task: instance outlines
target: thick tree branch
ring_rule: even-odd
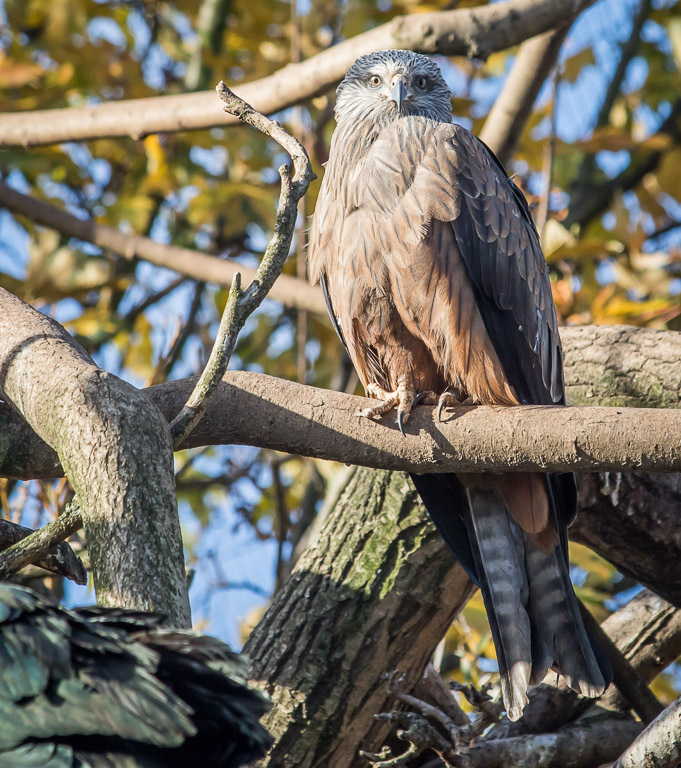
[[[515,61],[502,89],[485,121],[480,137],[495,153],[504,165],[509,163],[519,141],[535,100],[543,84],[556,61],[562,44],[570,27],[566,25],[561,28],[544,34],[527,41],[520,47]]]
[[[644,725],[629,718],[600,718],[588,723],[575,725],[556,733],[547,733],[478,743],[460,755],[464,760],[463,765],[472,768],[525,768],[530,765],[534,768],[555,768],[560,765],[572,768],[592,768],[612,761],[641,731]]]
[[[622,552],[618,546],[608,543],[623,537],[631,537],[639,543],[635,567],[635,578],[677,606],[681,607],[681,569],[661,570],[659,566],[681,543],[681,528],[679,524],[678,510],[681,499],[681,474],[650,474],[604,473],[599,475],[585,475],[580,483],[579,500],[582,513],[571,529],[571,537],[593,549],[611,562],[624,574],[633,576],[630,557]]]
[[[362,399],[253,373],[233,372],[226,376],[207,415],[197,427],[186,447],[239,442],[358,464],[439,472],[452,467],[521,469],[529,460],[542,469],[575,466],[588,469],[608,460],[641,468],[662,460],[674,464],[680,450],[672,427],[681,414],[654,409],[615,409],[471,408],[457,409],[457,419],[450,414],[442,424],[433,421],[431,408],[417,407],[405,439],[400,435],[390,415],[375,424],[353,414]],[[623,327],[564,329],[568,391],[579,402],[679,406],[681,372],[675,362],[681,357],[681,333]],[[56,456],[13,411],[0,407],[0,475],[22,479],[55,477],[63,474]],[[144,391],[171,421],[184,404],[195,382],[192,378],[151,387]],[[655,453],[643,452],[646,430],[654,430]],[[644,432],[630,435],[627,431],[646,423]],[[542,429],[546,443],[541,443],[533,428]],[[601,382],[606,395],[600,397]]]
[[[324,390],[256,373],[229,372],[222,381],[205,417],[183,445],[187,448],[214,444],[244,444],[368,467],[416,472],[559,471],[635,470],[672,472],[681,470],[681,411],[668,409],[525,406],[510,408],[482,406],[453,408],[442,423],[436,420],[433,407],[418,406],[412,415],[406,435],[402,436],[390,415],[378,421],[356,416],[357,410],[372,403],[365,398]],[[195,386],[195,378],[155,386],[149,394],[168,420],[177,414]]]
[[[237,270],[245,281],[253,281],[257,270],[187,248],[161,244],[142,236],[126,234],[114,228],[98,224],[91,220],[82,220],[57,207],[18,192],[0,180],[0,205],[17,214],[25,216],[35,223],[52,228],[68,236],[77,238],[111,251],[128,259],[141,259],[202,281],[230,285]],[[274,284],[269,294],[269,298],[279,301],[290,307],[303,309],[320,314],[326,314],[326,307],[320,290],[297,278],[281,275]]]
[[[158,410],[137,389],[99,369],[58,323],[43,315],[0,288],[0,391],[19,411],[39,436],[57,452],[69,480],[80,498],[98,599],[102,604],[159,611],[175,626],[190,625],[181,537],[174,490],[173,460],[168,426]]]
[[[298,64],[292,64],[269,76],[236,88],[237,94],[260,112],[273,113],[317,95],[337,83],[358,56],[380,49],[401,48],[448,55],[464,55],[482,58],[569,22],[594,0],[506,0],[478,8],[417,14],[395,18],[391,22],[356,36]],[[210,91],[190,94],[130,100],[93,106],[0,115],[0,145],[25,147],[70,141],[127,136],[138,138],[151,133],[189,130],[237,124],[235,116],[221,115]]]
[[[678,698],[652,723],[645,730],[624,752],[611,768],[677,768],[681,760],[681,698]]]

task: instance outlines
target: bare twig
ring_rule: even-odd
[[[545,229],[548,218],[550,197],[553,180],[553,176],[557,128],[557,117],[560,74],[559,68],[555,67],[553,77],[553,100],[551,112],[550,128],[544,150],[543,167],[543,188],[535,219],[536,228],[543,242],[545,239]]]
[[[187,342],[194,330],[197,315],[200,309],[202,299],[205,289],[205,284],[202,280],[195,283],[192,299],[185,322],[178,321],[177,327],[171,339],[167,353],[159,359],[148,383],[155,384],[167,380],[180,357]]]
[[[54,521],[27,536],[0,553],[0,580],[4,580],[31,563],[42,565],[42,561],[50,550],[82,528],[83,522],[78,501],[75,497],[66,507],[63,513]],[[78,571],[76,581],[80,584],[86,583],[85,573]]]
[[[209,360],[184,407],[171,423],[171,435],[176,449],[182,445],[204,414],[226,371],[239,332],[252,312],[259,306],[278,278],[288,255],[296,221],[298,203],[315,177],[304,148],[277,123],[266,118],[232,93],[222,80],[216,89],[228,112],[272,138],[290,154],[294,165],[293,177],[286,166],[280,167],[281,191],[274,228],[274,233],[250,285],[242,292],[239,272],[234,275],[216,339]]]
[[[235,332],[237,304],[242,294],[239,273],[236,273],[230,288],[228,297],[219,327],[218,333],[208,361],[190,396],[180,412],[171,422],[170,427],[174,448],[178,449],[189,435],[204,414],[212,397],[227,369],[238,331]]]
[[[630,34],[626,41],[622,42],[620,57],[616,68],[610,81],[597,115],[595,127],[597,129],[607,125],[612,108],[619,94],[630,63],[636,52],[641,42],[641,33],[644,23],[651,13],[652,5],[652,0],[642,0],[634,17]],[[588,192],[588,186],[592,182],[595,169],[595,154],[586,154],[579,167],[570,195],[578,196]]]
[[[453,745],[459,744],[458,735],[462,727],[465,728],[471,723],[467,722],[464,726],[458,724],[441,709],[415,696],[401,691],[399,685],[405,681],[394,673],[388,676],[388,682],[387,686],[388,692],[398,700],[406,704],[419,712],[423,717],[432,719],[439,723],[445,730],[449,737]]]
[[[33,562],[42,569],[66,577],[81,585],[87,583],[87,576],[82,562],[66,542],[61,540],[58,544]],[[23,541],[34,533],[32,529],[13,523],[7,520],[0,520],[0,548],[4,550],[0,555],[0,573],[6,567],[2,559],[5,552],[16,544]],[[9,574],[13,573],[20,568],[13,567],[9,557]]]
[[[615,177],[598,184],[589,185],[589,195],[573,196],[568,214],[562,224],[568,228],[576,225],[583,227],[606,210],[613,196],[620,191],[625,191],[635,188],[647,174],[655,170],[665,154],[666,150],[657,150],[639,149],[632,153],[631,161],[625,169]],[[661,124],[653,136],[662,140],[667,138],[674,144],[681,144],[681,99],[673,103],[670,114]],[[648,146],[656,146],[655,142],[651,140]]]
[[[374,768],[395,768],[408,765],[410,760],[429,749],[435,751],[448,767],[453,766],[456,755],[450,744],[422,715],[410,712],[388,712],[374,715],[377,720],[384,720],[394,723],[399,726],[396,734],[399,739],[409,743],[409,747],[403,754],[393,757],[390,750],[385,749],[379,753],[375,754],[359,750],[360,756],[365,757]]]

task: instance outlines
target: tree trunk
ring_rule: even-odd
[[[315,541],[305,552],[295,570],[246,644],[245,651],[254,661],[254,678],[262,680],[276,705],[263,722],[277,740],[264,764],[279,768],[340,768],[365,765],[356,753],[361,746],[381,744],[391,728],[372,718],[391,703],[386,691],[385,674],[397,670],[408,688],[414,685],[446,629],[474,590],[461,568],[455,565],[433,527],[426,521],[416,493],[404,474],[356,469]]]
[[[175,496],[172,447],[168,425],[160,412],[139,390],[97,367],[84,350],[58,324],[0,288],[0,394],[16,408],[34,431],[57,453],[65,473],[80,499],[97,597],[99,604],[157,611],[166,615],[171,626],[191,626],[179,520]]]

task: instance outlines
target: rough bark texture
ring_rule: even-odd
[[[481,466],[486,450],[505,467],[522,459],[508,448],[509,442],[518,449],[523,438],[527,452],[546,466],[556,464],[529,424],[516,434],[511,433],[516,415],[487,410],[496,425],[504,424],[505,433],[497,434],[486,420],[469,412],[465,419],[474,419],[481,432],[466,434],[468,421],[455,419],[441,425],[432,423],[431,408],[418,407],[403,439],[389,415],[376,426],[354,416],[353,410],[361,400],[253,374],[229,373],[205,419],[197,427],[186,447],[221,443],[242,442],[363,464],[393,467],[396,460],[404,461],[404,467],[417,465],[423,471],[431,461],[449,459],[469,449],[473,466]],[[681,399],[681,367],[675,363],[681,358],[681,333],[623,327],[587,327],[563,329],[568,397],[578,405],[678,407]],[[56,477],[63,474],[56,455],[16,413],[0,405],[0,476],[24,479]],[[193,380],[181,380],[144,390],[169,420],[174,418],[193,387]],[[577,444],[568,440],[565,432],[556,436],[562,445],[562,461],[589,466],[589,452],[598,455],[599,445],[590,446],[584,436],[575,434]],[[641,440],[641,435],[626,435],[625,414],[610,427],[622,434],[623,447]],[[668,422],[663,425],[672,453],[678,453],[678,441]],[[602,449],[616,457],[617,449],[603,438]],[[653,454],[634,456],[639,466],[654,459]],[[473,444],[478,435],[487,434],[487,446]],[[638,418],[660,421],[660,414],[642,414]],[[560,432],[548,418],[548,428],[555,434]],[[576,423],[569,428],[576,433],[582,427]],[[590,421],[597,421],[596,412],[590,414]],[[606,432],[596,424],[602,438]]]
[[[628,718],[594,718],[556,733],[547,733],[480,743],[463,753],[469,760],[469,768],[594,768],[615,759],[642,730],[643,724]],[[633,763],[626,768],[635,768]]]
[[[383,671],[404,668],[395,659],[428,659],[442,636],[433,630],[433,616],[444,634],[446,624],[464,604],[470,594],[470,584],[463,577],[445,588],[437,579],[450,574],[451,556],[442,541],[438,538],[402,474],[359,470],[327,519],[316,546],[309,549],[249,640],[246,649],[255,662],[255,677],[265,683],[276,704],[267,723],[277,740],[266,765],[270,766],[354,768],[363,765],[355,756],[358,746],[370,750],[379,748],[386,733],[371,724],[371,714],[390,708],[379,664],[371,649],[377,643],[370,627],[391,618],[396,627],[382,638],[379,655],[384,661]],[[605,623],[605,628],[648,682],[681,653],[681,612],[658,597],[646,592]],[[586,707],[573,693],[542,685],[534,694],[538,699],[510,735],[538,729],[544,731],[570,721]],[[639,552],[637,539],[627,535],[619,536],[616,523],[610,531],[612,545],[635,567]],[[661,574],[678,570],[681,548],[657,563]],[[408,523],[394,524],[388,509],[395,505],[402,515],[410,504]],[[423,601],[416,607],[413,593],[404,587],[404,580],[417,585]],[[406,529],[409,557],[396,560],[396,553],[402,551]],[[617,519],[626,516],[626,509],[613,508],[610,514]],[[352,701],[363,701],[367,706],[350,706],[348,685],[352,691]],[[412,631],[411,618],[416,617],[422,631]],[[408,682],[421,671],[415,667],[408,672]],[[359,572],[361,589],[352,591]],[[625,724],[629,740],[635,733]],[[622,704],[615,698],[610,699],[610,706]],[[405,631],[398,622],[409,622]],[[291,761],[281,762],[288,752]],[[352,731],[343,730],[352,721]],[[365,559],[368,546],[371,560]],[[681,504],[676,517],[681,519]]]
[[[359,747],[382,743],[390,727],[373,720],[373,715],[391,705],[384,679],[385,673],[397,670],[404,676],[407,689],[415,684],[434,648],[451,621],[472,594],[472,586],[460,568],[454,564],[431,525],[426,523],[415,492],[402,473],[373,472],[359,469],[354,472],[314,544],[308,548],[293,573],[246,644],[245,651],[254,661],[254,679],[261,680],[276,702],[264,723],[277,739],[266,765],[290,768],[336,768],[366,764],[357,757]]]
[[[160,412],[135,388],[99,368],[59,325],[0,288],[0,393],[12,403],[36,432],[57,453],[66,474],[80,498],[98,601],[102,604],[163,612],[174,626],[190,626],[181,537],[174,490],[173,458],[168,427]]]
[[[578,405],[600,405],[638,407],[678,407],[681,403],[681,367],[678,363],[681,358],[681,333],[636,328],[629,326],[582,326],[561,329],[561,338],[563,343],[568,402]]]
[[[267,113],[278,111],[319,94],[337,83],[357,57],[376,50],[402,48],[447,55],[462,55],[485,58],[495,51],[505,49],[570,21],[595,0],[506,0],[479,8],[417,14],[395,18],[390,22],[340,43],[301,63],[288,65],[272,75],[239,87],[235,92],[260,112]],[[0,115],[0,146],[17,146],[26,147],[61,142],[119,136],[139,138],[151,133],[198,129],[238,123],[233,116],[221,113],[213,91],[131,100],[94,106]]]
[[[645,730],[614,764],[613,768],[678,768],[681,761],[681,697],[674,702],[654,721]]]
[[[659,564],[667,562],[681,551],[681,474],[649,474],[603,473],[598,475],[583,475],[579,489],[580,515],[571,529],[571,537],[589,547],[614,564],[623,573],[633,577],[681,609],[681,567],[663,571]],[[623,539],[635,540],[637,549],[634,565],[631,553],[621,549],[619,542]]]

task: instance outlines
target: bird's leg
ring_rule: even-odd
[[[412,408],[419,403],[428,404],[435,404],[438,399],[436,393],[429,391],[424,391],[417,393],[415,389],[402,382],[394,392],[389,392],[375,384],[370,384],[366,387],[366,391],[369,396],[379,399],[381,402],[375,406],[358,410],[358,415],[370,418],[381,416],[397,406],[397,421],[400,431],[404,434],[403,426],[408,421]]]
[[[463,397],[455,395],[448,387],[440,396],[437,402],[436,416],[438,421],[442,421],[442,412],[445,407],[450,407],[472,403],[472,399],[469,397]]]

